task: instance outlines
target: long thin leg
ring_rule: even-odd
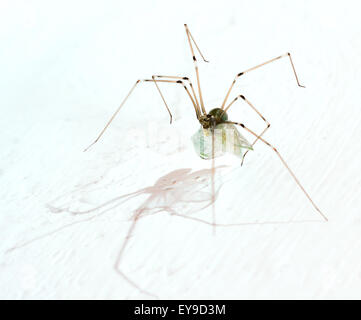
[[[224,107],[232,89],[234,85],[238,78],[246,73],[247,73],[263,66],[280,59],[288,56],[292,67],[293,73],[294,71],[295,78],[299,87],[301,87],[305,88],[306,87],[300,84],[291,56],[292,55],[288,52],[289,53],[284,54],[272,59],[258,65],[254,67],[248,69],[244,71],[237,74],[230,87],[222,104],[221,109],[224,109]]]
[[[188,28],[187,24],[184,24],[186,31],[187,36],[191,51],[194,64],[196,73],[198,89],[199,93],[199,98],[201,106],[202,111],[204,115],[206,114],[206,110],[205,110],[203,101],[201,89],[200,85],[199,72],[198,67],[197,60],[195,56],[192,44],[192,40],[195,45],[198,51],[205,62],[208,62],[203,56],[196,43]]]
[[[197,49],[203,60],[205,62],[209,63],[209,61],[205,59],[197,44],[188,28],[187,24],[184,24],[185,27],[187,31],[187,35],[188,33],[189,35]],[[190,45],[192,48],[191,44]],[[192,52],[193,54],[193,49]]]
[[[110,124],[116,116],[131,94],[137,85],[141,82],[153,82],[157,85],[157,82],[174,83],[183,85],[187,93],[191,100],[196,112],[198,118],[198,111],[194,101],[189,91],[182,81],[180,80],[161,80],[149,79],[145,79],[143,80],[137,80],[125,98],[117,109],[112,116],[93,143],[91,143],[88,147],[84,149],[84,153],[86,151],[98,141]],[[172,120],[172,115],[159,88],[158,85],[157,87],[159,92],[170,116],[171,122]]]
[[[170,116],[170,125],[172,122],[172,117],[173,119],[172,113],[171,113],[169,108],[163,95],[157,83],[157,81],[156,81],[154,76],[152,76],[153,81],[163,101],[168,112]]]
[[[268,129],[270,126],[271,125],[267,122],[268,123],[266,128],[263,130],[259,136],[260,137],[262,137]],[[246,155],[249,151],[250,150],[246,150],[242,157],[241,164],[241,166],[243,166],[244,160]],[[252,144],[252,148],[255,144],[259,139],[258,137],[257,137]]]
[[[159,75],[155,75],[151,78],[155,77],[154,78],[162,79],[165,78],[183,80],[181,81],[186,81],[191,89],[192,95],[192,96],[194,99],[195,104],[198,111],[196,111],[197,115],[197,119],[199,119],[199,117],[201,114],[200,109],[200,105],[198,101],[197,96],[194,90],[192,83],[188,77],[176,76]]]
[[[228,110],[233,104],[235,102],[240,98],[244,100],[260,117],[266,124],[266,128],[263,130],[259,136],[259,138],[257,135],[257,137],[252,144],[252,148],[259,139],[260,136],[261,138],[266,131],[267,131],[270,126],[270,124],[259,111],[255,108],[251,102],[242,95],[238,95],[224,110],[224,112],[227,112]],[[249,150],[247,150],[242,157],[241,166],[243,165],[244,159]]]
[[[280,159],[283,164],[291,175],[297,184],[304,193],[314,207],[324,219],[326,221],[328,221],[327,217],[326,217],[316,205],[312,199],[301,184],[295,175],[291,170],[284,159],[283,158],[275,147],[265,140],[243,124],[241,123],[231,121],[227,121],[227,123],[231,123],[240,126],[253,135],[257,137],[258,137],[258,139],[262,141],[271,148],[273,149]]]

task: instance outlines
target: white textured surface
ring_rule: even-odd
[[[360,126],[361,40],[358,1],[229,1],[166,1],[61,1],[2,1],[0,5],[0,119],[1,141],[0,174],[0,298],[110,298],[148,298],[115,271],[114,265],[136,209],[148,208],[151,214],[140,219],[126,248],[120,267],[138,286],[162,298],[361,298],[360,186],[361,134]],[[81,151],[95,137],[136,79],[158,74],[187,75],[195,79],[183,23],[187,23],[210,64],[200,64],[202,89],[208,109],[218,105],[236,73],[287,51],[291,51],[301,81],[307,88],[297,88],[288,61],[284,59],[251,73],[240,80],[232,95],[243,94],[256,105],[272,125],[265,138],[275,144],[316,202],[330,219],[324,224],[271,151],[259,142],[241,169],[233,160],[231,168],[219,170],[217,185],[220,189],[215,205],[217,222],[227,224],[265,222],[217,229],[214,236],[209,225],[167,214],[171,210],[187,216],[211,221],[210,198],[210,162],[198,159],[192,149],[190,137],[199,127],[182,88],[162,86],[174,114],[174,124],[170,126],[161,100],[152,84],[142,84],[134,93],[102,140],[87,153]],[[245,123],[259,132],[264,125],[240,103],[230,113],[231,119]],[[98,207],[113,199],[111,203],[83,215],[74,215],[68,211],[83,211]],[[132,198],[124,202],[116,197],[141,190]],[[205,171],[192,175],[186,168]],[[217,160],[216,165],[221,166],[226,160]]]

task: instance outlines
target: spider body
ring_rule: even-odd
[[[224,123],[228,120],[228,116],[226,112],[220,108],[213,108],[208,114],[200,116],[199,121],[201,125],[204,129],[214,128],[219,124]]]

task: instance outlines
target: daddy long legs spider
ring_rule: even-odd
[[[263,142],[276,154],[287,171],[318,213],[319,213],[326,222],[328,218],[322,213],[288,165],[277,149],[262,137],[271,125],[252,103],[242,94],[237,95],[227,106],[228,99],[237,80],[242,76],[250,72],[283,58],[288,58],[290,63],[298,86],[304,88],[299,81],[291,55],[289,52],[247,69],[237,74],[231,84],[221,105],[207,112],[203,102],[198,65],[193,46],[193,44],[204,61],[208,62],[204,57],[197,44],[186,23],[185,28],[186,34],[190,48],[195,70],[198,96],[189,77],[181,76],[176,76],[154,75],[149,79],[141,79],[137,80],[124,99],[93,143],[88,146],[84,151],[86,151],[97,142],[114,119],[131,94],[139,83],[144,82],[150,82],[154,83],[156,88],[159,93],[170,116],[170,123],[172,123],[172,114],[160,89],[157,83],[169,83],[183,86],[193,106],[197,119],[201,126],[200,130],[193,136],[193,142],[197,152],[201,158],[214,160],[216,156],[220,155],[225,151],[230,151],[229,146],[231,146],[231,152],[241,157],[241,166],[248,151],[253,149],[254,145],[259,141]],[[238,100],[243,101],[265,122],[266,126],[260,134],[255,133],[252,129],[248,128],[244,123],[228,120],[227,112],[234,104]],[[235,126],[238,126],[256,138],[251,145],[239,132]],[[243,155],[242,149],[247,149]]]

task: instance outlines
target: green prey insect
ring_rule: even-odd
[[[170,123],[172,123],[172,114],[160,89],[157,83],[169,83],[182,86],[190,99],[195,111],[196,116],[201,126],[199,130],[191,137],[196,151],[201,158],[206,159],[213,159],[224,154],[225,152],[229,152],[241,158],[241,165],[243,164],[245,157],[249,150],[252,150],[257,141],[261,141],[272,149],[277,155],[298,186],[326,222],[328,219],[320,210],[306,191],[277,149],[262,137],[270,127],[270,124],[264,117],[245,96],[241,94],[236,96],[228,105],[226,105],[231,92],[238,79],[245,74],[278,60],[284,58],[288,58],[290,62],[298,87],[305,87],[300,84],[293,61],[289,52],[274,58],[238,73],[233,80],[221,106],[213,109],[207,112],[204,105],[200,83],[200,79],[198,65],[193,46],[194,45],[204,62],[208,62],[203,56],[187,25],[185,24],[185,29],[193,60],[196,76],[198,96],[189,77],[175,76],[154,75],[149,79],[141,79],[137,80],[127,95],[93,143],[88,146],[84,151],[87,150],[98,141],[125,103],[137,85],[142,82],[150,82],[155,84],[156,88],[159,93],[170,116]],[[255,132],[242,123],[228,120],[228,116],[227,112],[230,108],[237,100],[243,101],[264,121],[266,126],[260,134],[255,133]],[[238,126],[256,138],[253,143],[249,143],[237,129],[236,126]]]

